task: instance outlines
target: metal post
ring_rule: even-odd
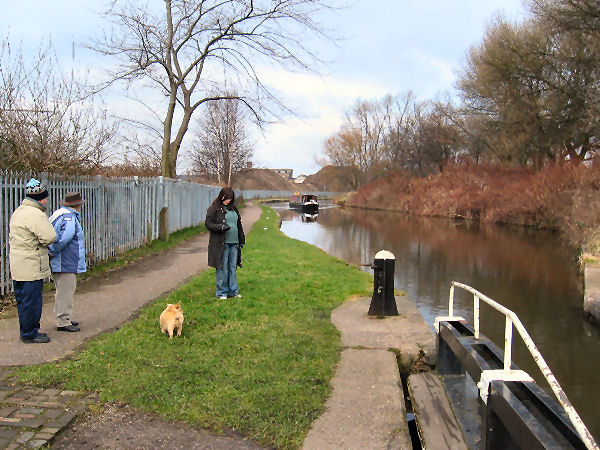
[[[505,337],[504,360],[504,370],[510,370],[511,366],[512,350],[512,327],[513,329],[512,320],[506,315],[505,332]]]
[[[374,279],[373,294],[369,310],[367,315],[376,316],[383,319],[386,316],[397,316],[398,312],[394,296],[394,273],[395,257],[391,252],[383,250],[375,254],[375,259],[373,265],[371,266],[374,271]]]
[[[480,337],[480,303],[478,295],[474,295],[474,335],[475,339],[479,339]]]

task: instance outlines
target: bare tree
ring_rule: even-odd
[[[212,175],[216,175],[218,183],[223,183],[230,185],[232,176],[247,165],[251,160],[253,153],[253,146],[247,135],[247,126],[248,122],[247,111],[242,108],[241,102],[235,99],[236,95],[231,94],[230,98],[216,102],[210,102],[206,107],[206,114],[198,119],[199,130],[198,138],[193,150],[191,157],[196,172]]]
[[[600,53],[598,25],[600,25],[600,5],[595,0],[529,0],[534,16],[522,24],[511,24],[501,19],[489,27],[482,43],[470,51],[465,68],[458,82],[468,114],[485,118],[477,124],[487,126],[488,141],[499,160],[540,167],[547,161],[567,161],[580,162],[590,158],[600,147],[598,136],[600,108],[600,70],[597,63]]]
[[[415,106],[416,104],[414,94],[410,91],[396,98],[388,97],[384,100],[384,106],[387,111],[385,115],[387,121],[384,138],[384,143],[385,159],[390,163],[391,167],[395,167],[399,168],[406,167],[407,163],[408,151],[413,130],[415,126],[414,115]]]
[[[548,102],[547,88],[542,80],[546,65],[545,58],[549,51],[547,39],[537,23],[532,21],[519,25],[508,24],[501,19],[489,27],[482,44],[472,48],[468,56],[466,66],[458,82],[467,112],[474,116],[487,116],[488,132],[493,138],[495,152],[499,159],[507,162],[514,161],[522,165],[534,164],[539,167],[552,146],[555,134],[558,128]]]
[[[360,132],[352,127],[344,126],[335,134],[326,139],[324,143],[324,150],[325,156],[318,161],[321,166],[332,165],[344,168],[343,176],[346,182],[352,189],[356,189],[361,185],[364,178],[364,174],[359,168],[361,159],[360,154],[362,149]]]
[[[418,145],[422,150],[420,153],[427,165],[435,167],[441,173],[449,163],[455,161],[463,148],[463,143],[459,127],[456,124],[456,115],[453,107],[449,103],[434,102],[428,105],[428,107],[424,114],[420,114],[419,118],[416,122],[417,126],[414,131],[414,138]],[[421,173],[423,169],[423,165],[421,164]]]
[[[24,60],[20,49],[14,50],[6,37],[0,44],[0,167],[8,170],[89,173],[95,170],[107,161],[114,149],[119,125],[108,117],[105,110],[100,108],[88,97],[84,99],[82,84],[72,78],[61,75],[58,64],[53,54],[51,46],[40,47],[38,55],[30,65]]]
[[[391,97],[386,97],[382,102],[358,100],[352,109],[346,113],[346,120],[338,132],[327,139],[324,144],[324,157],[320,164],[325,165],[331,164],[355,169],[348,172],[354,177],[359,177],[354,184],[361,185],[376,176],[386,158],[386,127],[389,127],[389,115],[391,111]]]
[[[590,158],[600,147],[598,132],[600,125],[600,70],[598,63],[600,56],[600,3],[596,0],[529,0],[530,8],[536,19],[544,29],[550,46],[550,52],[545,58],[546,66],[543,81],[547,87],[551,101],[552,112],[558,116],[557,123],[561,132],[555,153],[559,162],[567,157],[573,161],[582,161]]]
[[[224,92],[222,73],[235,82],[234,90],[242,94],[235,98],[250,109],[258,123],[278,116],[285,108],[263,81],[261,69],[263,63],[275,63],[287,69],[313,71],[318,60],[313,52],[304,45],[310,35],[324,36],[323,29],[313,18],[319,10],[330,7],[331,2],[320,0],[165,0],[163,10],[159,11],[155,3],[139,0],[113,0],[105,16],[115,26],[111,34],[94,42],[91,47],[103,54],[117,58],[117,69],[110,74],[110,83],[120,80],[131,82],[144,79],[161,90],[166,99],[166,107],[162,115],[162,175],[175,178],[177,160],[182,143],[194,113],[203,103],[235,97],[212,92]]]

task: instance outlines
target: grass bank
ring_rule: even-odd
[[[67,389],[99,392],[102,400],[128,403],[145,411],[157,413],[170,420],[180,420],[216,431],[232,428],[264,445],[280,448],[299,448],[313,421],[323,410],[340,350],[339,334],[330,321],[330,312],[351,295],[369,293],[372,277],[308,244],[285,237],[278,227],[278,216],[270,209],[263,209],[263,214],[248,237],[244,253],[244,267],[237,272],[243,299],[222,301],[215,299],[214,269],[208,270],[177,291],[145,308],[136,319],[115,332],[95,339],[70,360],[35,367],[21,368],[18,373],[24,383],[45,386],[59,385]],[[182,303],[185,319],[182,337],[170,340],[159,332],[158,316],[167,303]]]

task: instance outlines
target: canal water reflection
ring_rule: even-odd
[[[322,206],[317,217],[310,217],[288,209],[286,204],[272,204],[282,218],[282,231],[288,236],[308,242],[339,258],[356,265],[372,263],[375,253],[385,248],[396,256],[395,287],[408,293],[430,326],[437,315],[447,315],[450,281],[457,281],[469,285],[516,312],[576,409],[594,436],[600,438],[600,385],[599,381],[600,365],[600,330],[586,322],[582,315],[582,279],[577,267],[575,252],[554,233],[517,227],[472,224],[438,219],[409,217],[394,213]],[[481,331],[502,348],[505,318],[481,302]],[[527,371],[541,386],[545,386],[540,373],[516,332],[512,358],[520,368]],[[457,288],[455,298],[455,313],[464,317],[472,324],[472,296]]]

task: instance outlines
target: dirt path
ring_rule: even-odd
[[[142,413],[126,405],[109,405],[101,415],[95,415],[88,412],[54,439],[51,448],[56,449],[109,449],[151,449],[263,449],[258,444],[232,432],[225,432],[219,436],[192,427],[186,424],[166,421],[159,417]]]

